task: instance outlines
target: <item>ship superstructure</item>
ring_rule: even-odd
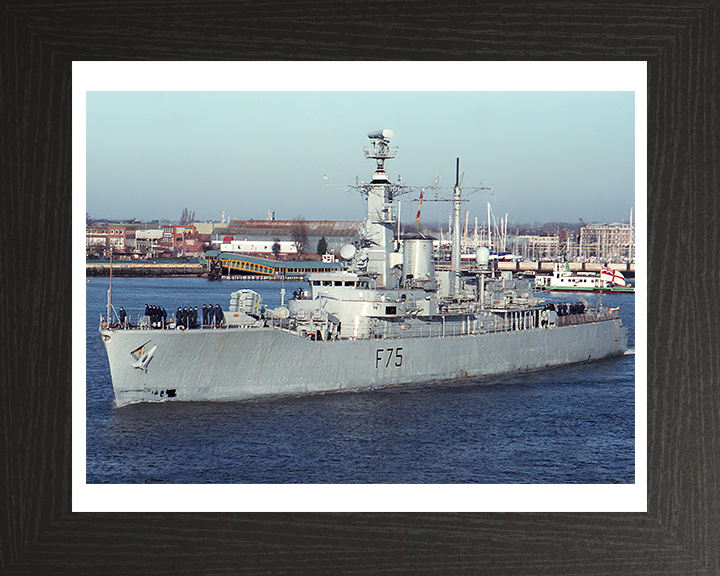
[[[478,248],[474,270],[460,270],[460,237],[454,237],[451,270],[434,270],[432,239],[420,236],[397,238],[396,197],[412,189],[389,182],[384,164],[397,153],[389,144],[391,130],[368,133],[371,143],[364,153],[377,164],[371,182],[357,187],[367,200],[367,212],[359,243],[342,247],[341,255],[349,264],[345,270],[307,274],[305,287],[277,309],[266,309],[259,294],[251,290],[234,291],[221,326],[189,329],[171,323],[166,328],[154,329],[146,318],[131,328],[101,321],[101,334],[107,350],[117,404],[161,400],[229,400],[276,394],[298,394],[433,381],[535,369],[623,354],[628,339],[617,310],[557,309],[534,296],[531,283],[492,269],[487,248]],[[453,192],[455,231],[459,231],[461,191],[457,179]]]

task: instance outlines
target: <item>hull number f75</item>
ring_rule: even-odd
[[[398,348],[380,349],[376,349],[376,369],[381,366],[387,368],[393,365],[398,367],[402,366],[403,358],[402,353],[403,347]]]

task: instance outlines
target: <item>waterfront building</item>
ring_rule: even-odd
[[[94,253],[100,256],[105,256],[109,251],[111,247],[114,254],[124,254],[126,246],[126,226],[113,224],[105,225],[99,225],[91,224],[86,226],[86,253]]]
[[[135,246],[138,253],[143,256],[149,258],[155,258],[160,254],[161,250],[160,241],[163,237],[163,230],[158,228],[159,229],[137,229],[135,232]]]
[[[357,241],[362,223],[355,221],[315,221],[300,219],[293,220],[233,220],[224,228],[216,228],[212,235],[212,245],[225,252],[234,252],[263,257],[274,257],[273,245],[277,243],[280,249],[276,255],[282,260],[312,257],[317,256],[317,246],[321,239],[325,239],[328,253],[339,253],[342,246]]]
[[[158,242],[161,256],[172,257],[200,257],[204,254],[203,247],[205,239],[200,236],[194,225],[169,225],[162,225],[162,237]]]
[[[634,262],[635,258],[633,228],[631,224],[617,222],[608,224],[587,224],[581,230],[579,245],[579,260],[589,262]]]

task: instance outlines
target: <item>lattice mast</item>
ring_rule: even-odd
[[[389,278],[389,261],[388,254],[394,250],[394,232],[396,220],[393,208],[393,193],[396,187],[390,183],[385,168],[386,160],[394,158],[397,153],[397,147],[390,148],[388,140],[394,136],[393,131],[387,129],[368,133],[368,137],[372,141],[370,146],[364,149],[366,158],[376,160],[377,167],[369,186],[363,187],[367,194],[367,215],[365,225],[365,237],[368,256],[367,273],[376,274],[378,287],[387,287]]]
[[[460,293],[460,277],[461,273],[460,268],[461,257],[460,226],[461,202],[461,193],[459,183],[459,157],[456,160],[456,182],[453,191],[453,222],[451,259],[452,289],[451,296],[458,296]]]

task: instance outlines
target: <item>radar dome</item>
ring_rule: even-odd
[[[349,260],[355,256],[357,249],[353,244],[347,244],[342,247],[340,251],[340,256],[345,260]]]
[[[488,266],[490,253],[488,247],[480,246],[476,251],[476,262],[478,266],[484,266],[482,267]]]

